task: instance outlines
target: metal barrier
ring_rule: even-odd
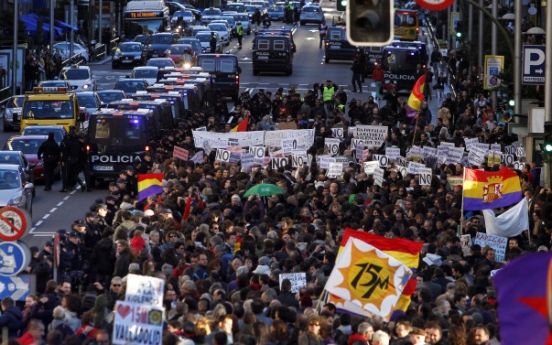
[[[9,86],[2,89],[0,89],[0,105],[1,105],[7,102],[12,95],[12,86]]]
[[[81,57],[81,53],[78,53],[74,55],[63,61],[62,62],[62,66],[74,65],[78,65],[82,64],[83,60]]]
[[[119,43],[120,39],[118,36],[110,41],[110,47],[109,45],[110,52],[111,57],[114,54],[117,47]]]
[[[91,48],[90,61],[96,61],[100,60],[104,58],[106,54],[106,45],[104,44],[97,44]]]

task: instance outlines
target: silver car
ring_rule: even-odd
[[[33,195],[34,185],[27,180],[25,175],[20,166],[11,164],[0,164],[0,207],[12,206],[27,210],[32,216]]]
[[[325,22],[325,17],[323,12],[320,6],[316,5],[307,5],[302,8],[300,15],[300,25],[304,25],[307,23],[314,23],[319,24],[323,22]]]
[[[4,131],[20,129],[21,117],[21,113],[22,105],[25,97],[26,96],[22,95],[10,97],[6,104],[0,106],[0,113],[4,112],[3,113],[3,117]]]

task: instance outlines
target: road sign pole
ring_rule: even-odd
[[[549,57],[552,56],[552,35],[547,34],[546,37],[545,50],[546,48],[546,55],[550,58],[546,58],[545,65],[545,121],[552,121],[552,58]],[[544,184],[545,188],[551,188],[551,167],[550,162],[545,162],[543,165]],[[552,5],[548,1],[546,8],[546,32],[552,32],[552,9]]]

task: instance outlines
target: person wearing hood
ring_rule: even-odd
[[[23,314],[20,309],[16,307],[13,299],[9,297],[4,297],[0,304],[2,311],[2,316],[0,316],[0,328],[4,327],[8,327],[8,338],[10,339],[17,338],[19,333],[23,327]]]
[[[96,273],[96,281],[100,282],[104,286],[109,286],[114,269],[114,264],[116,260],[115,251],[115,245],[110,237],[114,232],[112,227],[106,227],[101,234],[102,238],[97,242],[92,251],[91,262]]]
[[[346,345],[368,345],[371,340],[372,336],[374,332],[373,326],[367,322],[363,322],[358,325],[358,329],[357,333],[350,335]]]
[[[54,171],[58,163],[61,153],[60,147],[55,140],[53,132],[48,132],[48,139],[41,144],[38,151],[37,155],[39,160],[43,160],[44,172],[44,177],[45,191],[50,191],[52,186],[54,183]]]

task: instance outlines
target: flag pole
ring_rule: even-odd
[[[464,167],[463,172],[462,194],[461,211],[461,217],[457,232],[459,236],[460,235],[462,234],[462,224],[464,221],[464,199],[465,181],[466,167]]]
[[[315,314],[318,315],[320,315],[319,309],[321,305],[321,300],[324,299],[325,299],[325,295],[327,292],[325,288],[324,288],[321,293],[318,300],[315,310]]]

